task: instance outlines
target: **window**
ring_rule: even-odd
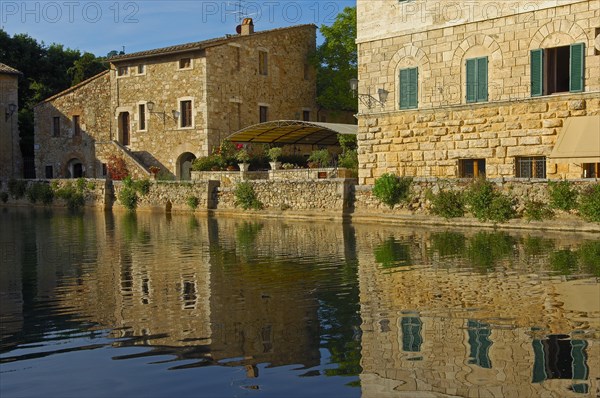
[[[139,120],[139,130],[146,130],[146,105],[144,104],[139,104],[138,118]]]
[[[102,176],[107,176],[108,172],[107,164],[106,163],[102,163]]]
[[[583,178],[599,178],[600,176],[600,163],[587,163],[582,165],[583,171]]]
[[[268,107],[264,106],[260,106],[259,109],[259,119],[260,123],[262,123],[267,122],[268,118]]]
[[[73,118],[73,135],[76,136],[80,136],[81,134],[80,120],[80,116],[78,115],[74,115]]]
[[[564,92],[584,92],[584,67],[585,47],[585,43],[578,43],[573,45],[544,49],[531,50],[531,60],[530,64],[531,80],[531,95],[532,97]]]
[[[49,165],[45,166],[45,178],[48,179],[52,179],[53,177],[53,167],[52,165]]]
[[[190,100],[185,100],[180,102],[180,120],[181,122],[180,127],[192,127],[192,101]]]
[[[53,137],[59,137],[60,135],[60,117],[53,117]]]
[[[491,361],[489,355],[490,348],[493,343],[489,338],[491,334],[491,330],[489,324],[473,320],[468,320],[467,324],[468,336],[468,342],[470,347],[469,360],[469,364],[474,364],[483,368],[491,369],[492,367]]]
[[[519,157],[515,159],[516,169],[515,177],[519,178],[546,178],[546,157]]]
[[[127,76],[129,71],[127,66],[121,66],[117,68],[117,76],[120,77]]]
[[[583,380],[587,380],[589,376],[589,368],[587,363],[588,355],[587,351],[588,343],[586,340],[571,340],[563,335],[550,335],[545,339],[533,339],[534,362],[532,383],[538,383],[552,379]],[[584,387],[579,383],[579,388]]]
[[[466,62],[466,103],[487,102],[488,100],[488,57],[478,58],[468,59]]]
[[[191,67],[191,58],[183,58],[179,60],[179,69],[190,69]]]
[[[400,84],[399,90],[400,92],[399,99],[400,97],[399,103],[400,109],[413,109],[418,107],[418,68],[410,68],[408,69],[401,69],[399,78]]]
[[[401,317],[402,343],[402,350],[406,352],[420,352],[422,343],[422,322],[419,317]]]
[[[481,176],[485,176],[486,163],[485,159],[463,159],[459,161],[459,176],[462,178],[476,178]]]
[[[310,121],[310,111],[305,110],[304,112],[303,110],[303,121]]]
[[[265,75],[265,77],[268,73],[268,53],[265,51],[259,51],[259,74],[261,75]]]
[[[144,74],[145,74],[145,65],[142,64],[137,66],[137,74],[141,75]]]

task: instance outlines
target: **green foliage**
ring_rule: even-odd
[[[463,255],[466,249],[466,242],[467,240],[464,234],[456,232],[444,231],[446,232],[435,233],[431,235],[431,251],[437,252],[440,257],[445,257]]]
[[[327,149],[322,149],[318,150],[314,150],[310,155],[307,162],[314,164],[320,168],[328,167],[331,161],[331,155]]]
[[[192,166],[192,170],[197,171],[202,171],[221,170],[225,166],[225,162],[224,162],[222,157],[218,154],[213,154],[208,156],[198,158],[194,160]]]
[[[343,153],[347,152],[345,151],[356,150],[357,148],[357,139],[356,135],[348,134],[339,134],[337,135],[338,143],[339,143]]]
[[[250,160],[251,159],[250,155],[246,149],[242,148],[235,154],[235,159],[240,163],[248,163]]]
[[[51,185],[57,198],[60,198],[66,201],[67,207],[71,210],[79,210],[85,203],[85,195],[86,187],[85,180],[82,185],[78,180],[74,186],[70,180],[61,188],[58,187],[58,184],[55,185]]]
[[[562,275],[570,275],[578,269],[578,261],[576,253],[569,249],[565,249],[552,252],[549,259],[551,267],[556,271]]]
[[[356,7],[346,7],[336,18],[335,22],[330,26],[321,25],[320,30],[324,40],[312,57],[312,63],[316,70],[317,78],[317,101],[319,105],[327,109],[357,111],[357,99],[353,98],[349,89],[349,79],[357,77],[356,14]]]
[[[578,251],[578,259],[583,269],[592,275],[596,277],[600,277],[600,241],[596,240],[597,241],[587,241],[582,244]]]
[[[469,239],[467,249],[465,254],[471,266],[484,270],[492,269],[500,260],[510,257],[513,253],[513,248],[516,242],[511,236],[503,232],[479,232]]]
[[[573,187],[572,183],[566,180],[562,180],[557,182],[549,181],[548,186],[551,208],[567,211],[574,209],[577,205],[577,198],[578,194],[577,190]]]
[[[390,207],[391,209],[402,201],[408,200],[409,196],[410,186],[412,183],[412,178],[406,177],[402,177],[400,178],[392,174],[386,173],[376,180],[372,191],[373,195],[383,203]]]
[[[447,191],[441,190],[438,194],[432,195],[431,199],[432,205],[431,210],[433,214],[443,217],[446,219],[455,218],[464,216],[465,212],[464,198],[461,192],[455,191]]]
[[[554,217],[554,213],[552,209],[545,203],[540,201],[530,200],[525,203],[525,207],[524,214],[525,218],[529,221],[542,221],[547,219],[551,219]]]
[[[196,210],[199,205],[199,199],[195,196],[191,196],[186,199],[187,206],[188,205],[191,209]]]
[[[582,192],[580,196],[578,208],[580,214],[586,221],[593,222],[600,222],[600,184],[596,184],[590,187],[589,187]]]
[[[159,181],[171,181],[175,180],[175,177],[169,172],[165,170],[160,170],[156,176],[156,179]]]
[[[508,196],[504,195],[496,190],[491,182],[484,179],[476,179],[467,190],[465,199],[470,211],[475,217],[481,221],[491,221],[495,223],[502,223],[507,221],[514,216],[515,213],[512,207],[512,201]]]
[[[86,180],[83,178],[78,178],[76,181],[76,186],[77,190],[82,191],[82,192],[86,189],[87,185]]]
[[[235,205],[241,207],[245,210],[252,209],[250,208],[258,210],[263,207],[262,203],[258,199],[256,193],[252,185],[249,182],[245,181],[237,184],[234,191],[235,201]]]
[[[67,74],[72,78],[71,85],[75,85],[105,70],[106,68],[102,58],[98,58],[93,54],[85,52],[81,57],[73,62],[73,66],[67,69]]]
[[[281,157],[283,153],[283,152],[282,148],[278,147],[273,147],[269,149],[268,148],[267,155],[268,157],[271,162],[277,162]]]
[[[338,161],[338,166],[349,169],[354,171],[356,177],[358,174],[358,158],[357,151],[353,149],[349,149],[351,150],[346,150],[343,154],[339,156]]]
[[[151,184],[150,180],[146,179],[141,179],[143,180],[136,180],[133,184],[133,188],[142,195],[142,196],[147,194],[150,190]]]
[[[8,182],[8,190],[11,195],[14,199],[20,199],[24,196],[26,191],[27,185],[26,181],[22,180],[10,179]]]
[[[392,268],[411,265],[411,261],[410,246],[407,244],[401,243],[397,241],[392,237],[391,237],[374,249],[374,255],[376,262],[380,263],[383,268]]]
[[[8,200],[9,196],[7,192],[0,192],[0,200],[4,203],[6,203]]]
[[[45,183],[32,183],[25,193],[27,197],[31,203],[36,203],[39,201],[45,205],[52,204],[54,197],[54,192],[52,188],[49,184]]]
[[[307,163],[307,159],[302,155],[298,154],[288,154],[286,155],[282,155],[279,159],[280,162],[285,163],[293,164],[298,166],[298,168],[302,168],[306,167]]]
[[[138,196],[136,190],[132,186],[124,185],[118,195],[119,200],[128,210],[132,211],[136,209],[138,202]]]

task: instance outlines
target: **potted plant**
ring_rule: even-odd
[[[250,156],[246,149],[242,148],[236,154],[236,159],[239,163],[238,165],[241,172],[245,172],[248,171],[249,166]]]
[[[282,148],[278,147],[272,147],[267,151],[267,155],[270,161],[270,166],[272,170],[280,169],[281,165],[282,164],[278,161],[282,155]]]
[[[308,159],[309,167],[314,168],[323,168],[328,167],[331,161],[331,156],[327,149],[321,149],[319,150],[314,150],[310,155]]]

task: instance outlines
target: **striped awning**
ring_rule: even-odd
[[[600,114],[595,116],[573,117],[567,118],[551,154],[550,159],[557,161],[577,163],[596,163],[600,162]]]
[[[282,120],[262,123],[247,127],[232,134],[227,138],[229,141],[241,143],[265,143],[321,145],[338,145],[337,134],[357,135],[358,125],[328,123],[312,122],[289,120]]]

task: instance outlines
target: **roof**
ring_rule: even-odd
[[[550,156],[551,159],[567,161],[575,163],[596,163],[600,162],[600,114],[595,116],[573,117],[567,118],[565,123]]]
[[[3,74],[22,75],[22,73],[16,69],[13,68],[5,64],[1,63],[0,64],[0,73]]]
[[[289,120],[281,120],[262,123],[247,127],[230,135],[227,139],[234,142],[272,143],[289,144],[330,145],[338,145],[337,134],[341,134],[356,135],[358,131],[358,125],[328,123],[312,122]]]
[[[109,62],[118,62],[128,60],[158,56],[167,54],[171,54],[199,50],[224,44],[243,38],[253,37],[257,35],[266,34],[275,32],[301,28],[305,28],[310,26],[316,28],[316,25],[312,24],[305,24],[303,25],[299,25],[256,32],[249,35],[243,35],[237,34],[195,42],[178,45],[143,51],[127,54],[114,56],[108,59]]]
[[[35,105],[36,106],[40,105],[46,102],[51,101],[57,98],[72,92],[96,79],[109,73],[109,69],[99,73],[73,86],[48,98],[47,98]]]

